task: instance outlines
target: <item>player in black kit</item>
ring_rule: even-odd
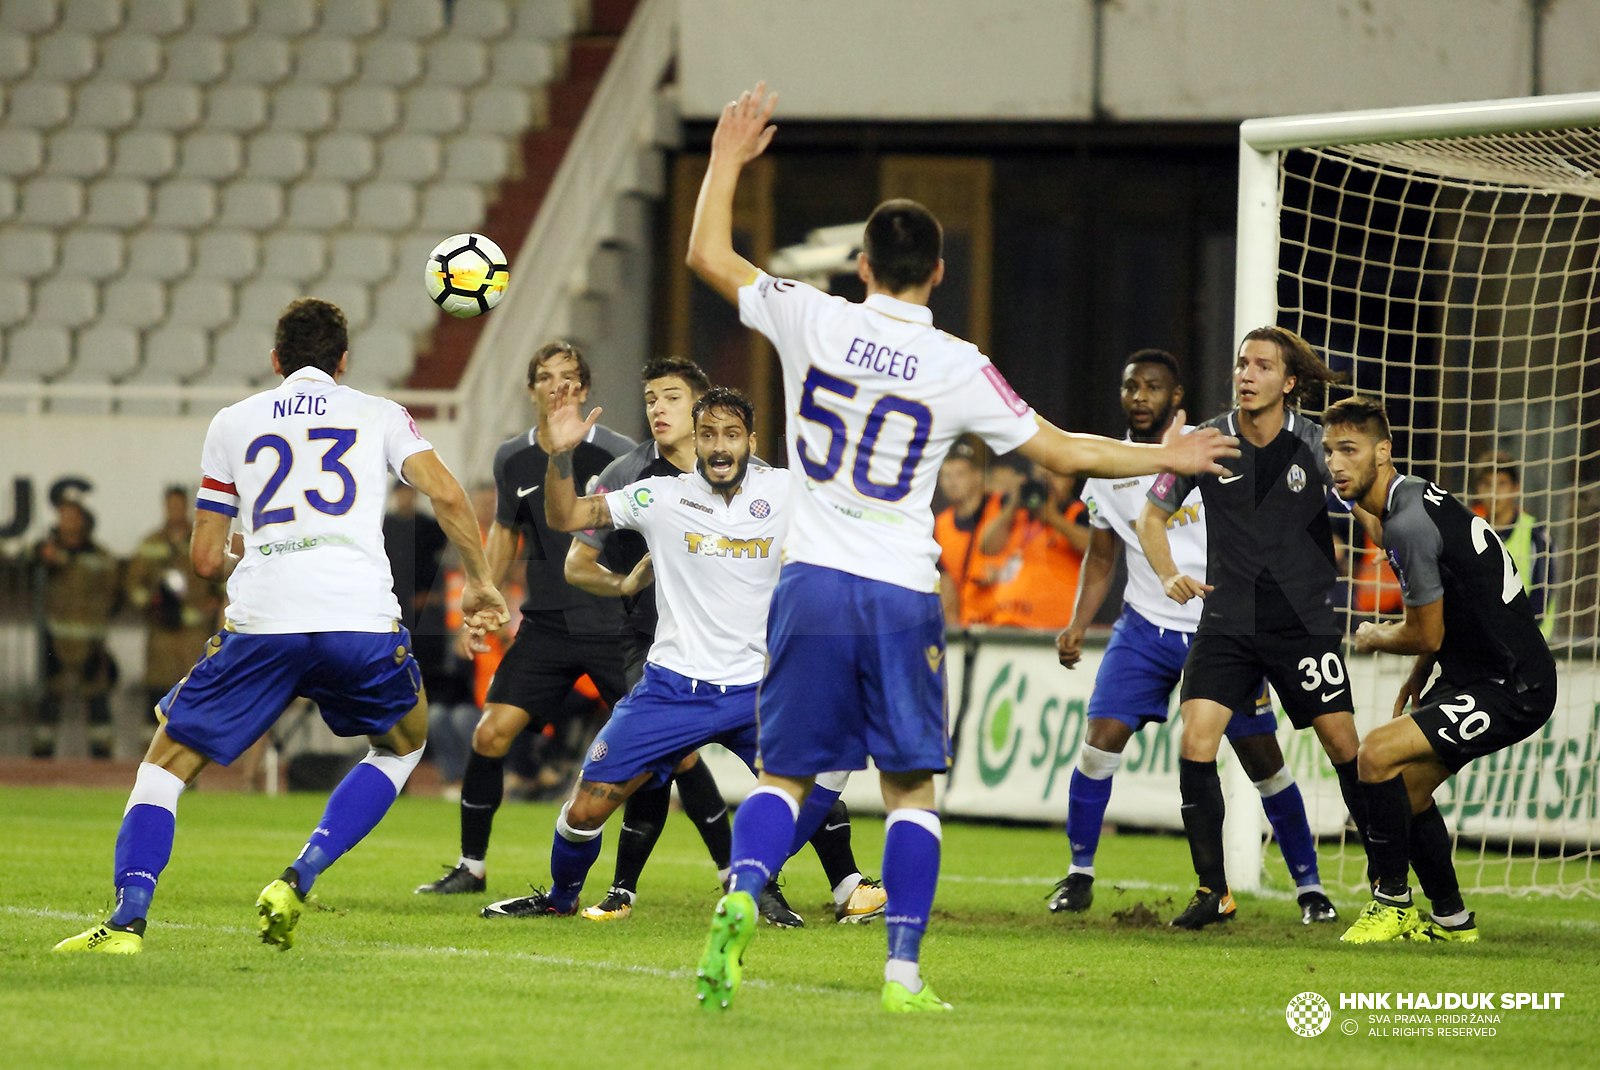
[[[1432,797],[1435,789],[1473,759],[1505,749],[1538,731],[1552,715],[1557,695],[1556,667],[1512,559],[1490,525],[1438,486],[1415,476],[1401,476],[1393,467],[1388,423],[1382,405],[1364,398],[1348,398],[1328,408],[1325,418],[1327,462],[1337,494],[1358,506],[1358,517],[1386,552],[1401,584],[1405,613],[1401,623],[1361,623],[1353,639],[1356,651],[1416,655],[1414,667],[1395,702],[1394,719],[1369,733],[1358,753],[1361,787],[1367,801],[1367,841],[1376,879],[1373,900],[1341,939],[1356,944],[1408,939],[1472,942],[1478,938],[1473,915],[1465,909],[1454,872],[1449,835]],[[1414,868],[1432,907],[1432,919],[1424,923],[1412,901],[1407,868]],[[1427,686],[1436,665],[1440,678]]]
[[[1358,828],[1364,828],[1364,808],[1356,768],[1358,741],[1339,622],[1328,598],[1337,576],[1328,508],[1331,485],[1323,459],[1321,428],[1296,410],[1313,387],[1340,379],[1297,334],[1274,326],[1249,331],[1241,345],[1233,371],[1237,408],[1206,423],[1240,439],[1241,457],[1223,461],[1229,475],[1159,476],[1137,525],[1141,544],[1170,597],[1181,604],[1198,595],[1207,601],[1185,663],[1181,693],[1182,738],[1180,764],[1182,815],[1198,880],[1198,891],[1171,925],[1194,930],[1232,917],[1235,907],[1227,886],[1222,843],[1224,800],[1215,760],[1232,710],[1245,706],[1267,676],[1294,727],[1314,729],[1337,773],[1342,793]],[[1207,584],[1177,572],[1166,538],[1166,521],[1198,482],[1204,501],[1208,544]]]
[[[526,552],[526,592],[522,624],[490,684],[485,710],[475,730],[461,794],[461,856],[456,866],[441,879],[417,887],[416,892],[453,894],[485,891],[485,858],[495,812],[502,801],[504,757],[516,736],[534,719],[556,709],[578,679],[587,673],[607,705],[614,705],[627,691],[619,640],[624,622],[618,602],[571,587],[562,574],[571,536],[550,529],[545,520],[542,486],[548,461],[538,426],[501,445],[492,464],[497,494],[496,518],[487,536],[486,552],[495,582],[499,583],[516,553],[520,536]],[[588,396],[590,369],[579,348],[560,341],[547,344],[534,353],[528,367],[528,388],[543,421],[557,387],[571,383],[580,398]],[[599,424],[574,451],[574,471],[579,485],[590,487],[609,463],[635,446],[632,440]]]

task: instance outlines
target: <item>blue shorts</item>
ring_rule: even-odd
[[[228,765],[263,735],[298,695],[316,702],[325,723],[338,736],[382,735],[419,703],[423,686],[407,630],[391,632],[325,632],[298,634],[244,634],[225,631],[212,637],[194,668],[158,704],[169,737],[220,764]]]
[[[892,772],[943,771],[950,764],[945,699],[943,615],[939,596],[808,564],[784,564],[770,607],[768,626],[769,668],[760,690],[760,755],[763,772],[800,778],[826,771],[864,769],[869,754],[879,769]]]
[[[1171,694],[1181,677],[1193,634],[1157,626],[1130,607],[1125,607],[1114,628],[1103,657],[1086,717],[1118,720],[1138,732],[1147,721],[1166,722]],[[1224,733],[1230,739],[1275,732],[1277,726],[1269,689],[1263,679],[1254,703],[1236,710]]]
[[[647,663],[639,683],[617,705],[592,745],[581,774],[583,780],[607,784],[622,784],[645,772],[653,774],[645,789],[665,784],[683,757],[707,743],[720,743],[754,769],[756,754],[756,695],[759,684],[721,686],[694,680],[655,664]]]

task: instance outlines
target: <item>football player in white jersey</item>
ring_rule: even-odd
[[[108,921],[56,946],[57,951],[139,953],[154,887],[172,852],[178,796],[210,761],[228,765],[260,737],[298,694],[316,701],[328,726],[340,736],[367,735],[372,748],[334,790],[315,830],[295,861],[260,894],[260,939],[287,949],[313,880],[378,824],[422,756],[428,719],[422,681],[395,596],[381,531],[390,470],[428,496],[467,573],[462,612],[476,638],[509,620],[504,601],[493,585],[470,501],[401,405],[339,385],[348,363],[346,319],[336,306],[313,298],[293,302],[278,320],[271,360],[284,382],[218,412],[206,436],[191,553],[196,572],[207,578],[228,577],[227,622],[191,671],[156,707],[162,722],[139,769],[117,840],[114,869],[118,903]],[[229,552],[230,527],[236,516],[243,529],[243,556]]]
[[[1071,778],[1066,826],[1071,852],[1071,867],[1048,901],[1051,912],[1083,912],[1092,904],[1095,856],[1115,773],[1127,742],[1149,722],[1165,723],[1192,636],[1200,624],[1201,600],[1178,605],[1165,596],[1162,584],[1142,550],[1136,528],[1154,476],[1087,480],[1082,497],[1089,509],[1093,531],[1080,578],[1073,619],[1057,638],[1061,665],[1073,669],[1081,659],[1085,631],[1110,592],[1117,554],[1124,543],[1128,548],[1125,605],[1106,647],[1087,712],[1087,733]],[[1295,885],[1304,924],[1337,921],[1337,913],[1320,883],[1315,841],[1309,829],[1303,799],[1278,745],[1270,692],[1264,685],[1256,702],[1235,712],[1225,733],[1257,789]],[[1177,361],[1170,353],[1151,349],[1132,353],[1125,368],[1120,395],[1131,441],[1157,441],[1183,397]],[[1206,532],[1198,489],[1167,519],[1168,539],[1179,569],[1192,576],[1205,576]]]
[[[943,666],[944,640],[930,505],[940,463],[959,434],[975,432],[1000,453],[1014,450],[1058,473],[1126,477],[1165,470],[1222,471],[1218,459],[1235,454],[1235,441],[1213,430],[1186,435],[1176,426],[1156,445],[1064,433],[1035,415],[976,346],[934,329],[927,299],[943,277],[942,230],[928,209],[907,200],[880,204],[868,221],[858,272],[866,286],[866,301],[859,305],[757,270],[732,245],[732,207],[740,170],[771,143],[774,100],[761,85],[725,108],[713,137],[710,160],[697,205],[686,262],[705,282],[739,308],[742,321],[772,339],[784,370],[790,474],[802,483],[770,615],[768,671],[761,690],[761,784],[739,809],[734,825],[733,890],[719,903],[698,978],[702,1006],[726,1007],[738,987],[742,957],[754,930],[755,896],[784,858],[802,799],[821,770],[864,768],[869,753],[879,769],[887,813],[884,865],[889,951],[882,1001],[892,1011],[935,1011],[949,1008],[920,979],[918,960],[937,881],[941,834],[931,777],[948,767]]]

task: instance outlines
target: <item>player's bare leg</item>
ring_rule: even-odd
[[[1197,891],[1187,907],[1170,924],[1177,928],[1198,929],[1210,924],[1231,919],[1236,909],[1228,890],[1223,849],[1224,798],[1216,766],[1217,755],[1232,711],[1220,702],[1197,698],[1183,702],[1179,710],[1184,722],[1180,758],[1180,789],[1182,797],[1182,817],[1198,882]]]
[[[1321,884],[1317,863],[1315,840],[1310,831],[1301,794],[1287,766],[1276,736],[1268,731],[1257,734],[1232,737],[1230,741],[1240,764],[1256,787],[1295,884],[1297,901],[1302,911],[1302,924],[1329,923],[1338,921],[1338,913]]]
[[[1089,909],[1093,900],[1094,860],[1111,791],[1111,780],[1134,729],[1122,721],[1109,717],[1095,717],[1088,721],[1087,734],[1070,781],[1066,827],[1071,855],[1069,874],[1056,885],[1048,900],[1048,909],[1053,913],[1080,913]]]
[[[525,709],[502,703],[488,703],[473,734],[471,752],[463,776],[460,806],[461,836],[461,855],[455,867],[441,879],[418,886],[415,891],[419,893],[457,894],[483,892],[486,886],[486,854],[495,815],[503,800],[505,756],[516,738],[530,723],[531,715]]]

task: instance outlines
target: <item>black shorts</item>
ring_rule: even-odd
[[[1425,694],[1411,715],[1444,765],[1453,773],[1477,758],[1505,749],[1539,731],[1552,715],[1556,700],[1556,686],[1553,677],[1542,686],[1518,692],[1513,686],[1489,678],[1461,685],[1441,677]]]
[[[492,679],[487,694],[487,702],[510,705],[528,712],[536,724],[545,723],[557,710],[578,679],[587,674],[609,707],[627,693],[621,635],[575,635],[568,632],[564,624],[530,614],[525,618]]]
[[[1247,708],[1258,693],[1263,675],[1269,680],[1293,726],[1298,729],[1308,728],[1316,718],[1329,713],[1353,711],[1353,704],[1347,668],[1341,654],[1342,635],[1229,635],[1202,633],[1195,636],[1186,658],[1180,694],[1181,700],[1202,699],[1218,702],[1231,710]]]

